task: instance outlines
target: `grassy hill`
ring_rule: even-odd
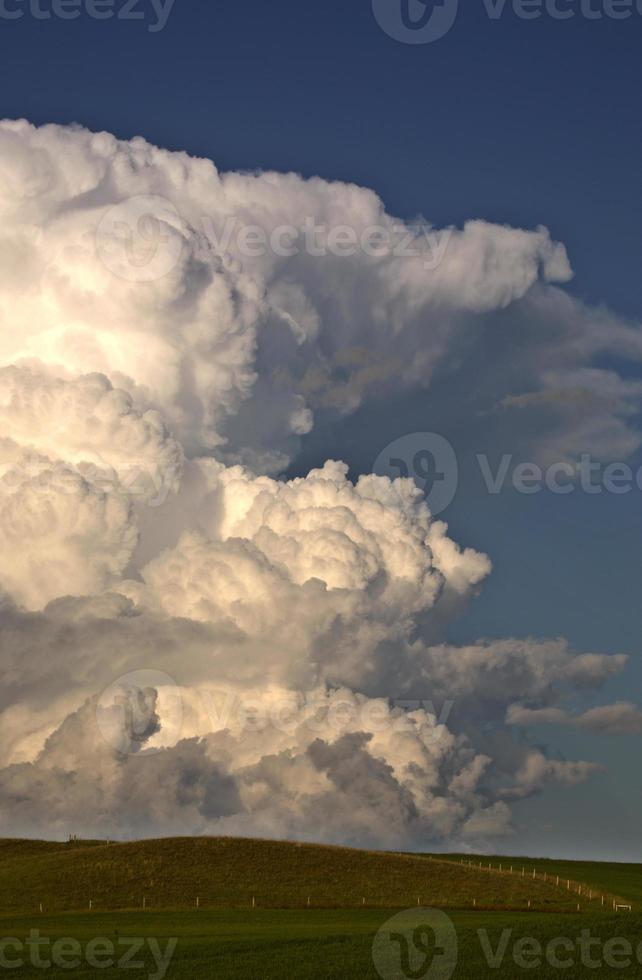
[[[529,875],[534,868],[538,876],[546,875],[550,878],[559,878],[563,881],[569,880],[586,885],[595,891],[614,896],[635,904],[638,910],[642,905],[642,864],[610,862],[600,862],[554,859],[531,858],[522,856],[493,857],[476,858],[478,863],[480,859],[486,868],[490,862],[492,868],[496,870],[501,866],[504,870],[512,866],[518,874],[523,867]],[[452,854],[441,856],[458,863],[462,860],[472,860],[471,855]],[[430,859],[430,855],[425,856]]]
[[[636,910],[642,875],[640,866],[449,855],[410,855],[271,841],[211,838],[180,838],[126,843],[79,841],[68,844],[37,841],[0,840],[0,933],[24,944],[35,927],[47,942],[72,938],[80,944],[81,956],[73,970],[56,962],[47,972],[49,980],[93,980],[97,973],[87,954],[99,935],[116,952],[112,961],[100,963],[103,980],[113,980],[122,975],[118,958],[131,937],[146,937],[135,976],[183,980],[261,978],[265,980],[381,980],[373,962],[373,942],[395,911],[420,905],[445,907],[457,934],[459,954],[453,980],[485,980],[490,974],[511,980],[522,973],[512,955],[521,940],[546,944],[567,937],[574,952],[565,976],[571,980],[597,975],[582,964],[578,937],[587,933],[599,939],[595,953],[602,961],[598,976],[640,976],[640,956],[625,969],[608,966],[603,955],[607,942],[623,936],[636,950],[642,930],[642,917]],[[564,887],[567,879],[626,895],[634,904],[633,914],[619,912]],[[493,950],[500,948],[502,936],[510,937],[500,964],[491,968],[479,936],[486,935]],[[43,971],[30,966],[26,953],[11,972],[19,980],[36,980]],[[155,950],[165,950],[174,949],[167,972],[159,972]],[[536,975],[553,979],[561,972],[543,958]]]
[[[309,844],[229,838],[177,838],[124,843],[80,841],[69,843],[0,840],[0,913],[43,911],[49,914],[75,910],[103,910],[146,909],[195,909],[198,898],[200,909],[248,908],[273,909],[320,908],[403,908],[419,904],[455,908],[527,909],[558,910],[576,910],[578,901],[588,909],[590,902],[547,881],[495,873],[443,858],[367,851]]]

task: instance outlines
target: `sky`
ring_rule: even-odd
[[[642,655],[639,638],[641,363],[639,50],[642,12],[631,5],[589,0],[543,4],[533,19],[517,4],[360,0],[355,3],[212,3],[207,0],[103,5],[104,21],[87,2],[62,9],[44,0],[0,2],[0,117],[61,130],[5,126],[0,151],[3,186],[0,383],[3,435],[2,629],[7,685],[0,722],[6,749],[0,764],[0,832],[65,836],[79,800],[68,800],[53,767],[79,772],[87,833],[246,832],[394,846],[452,848],[638,860]],[[265,229],[304,222],[408,229],[419,256],[251,255],[235,241],[222,261],[210,248],[228,217]],[[227,735],[212,723],[211,698],[233,690],[236,701],[269,704],[348,698],[358,718],[315,732],[299,718],[295,733],[274,725],[265,747],[235,710]],[[172,232],[155,258],[128,265],[118,227],[138,228],[149,211]],[[516,490],[519,463],[562,468],[568,492]],[[426,474],[431,519],[409,485],[388,484],[390,476]],[[628,492],[609,492],[602,480],[610,463],[631,467]],[[138,725],[114,712],[113,687],[123,677]],[[393,711],[380,731],[369,731],[360,697]],[[149,487],[128,493],[134,465],[164,489],[160,504]],[[585,457],[595,464],[601,492],[586,492],[578,468]],[[423,36],[442,9],[454,23],[441,37]],[[508,456],[504,489],[491,494],[487,482]],[[104,753],[97,774],[74,743]],[[107,468],[116,486],[98,485],[86,467]],[[89,803],[97,794],[110,801],[106,824]],[[183,720],[171,726],[171,686]],[[424,704],[409,720],[397,701]],[[93,143],[86,131],[117,137]],[[374,471],[380,481],[353,484]]]

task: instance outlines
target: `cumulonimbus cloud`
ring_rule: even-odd
[[[587,309],[557,287],[572,275],[565,250],[542,228],[527,232],[476,221],[439,233],[423,222],[417,231],[388,215],[376,194],[362,188],[289,174],[220,174],[211,162],[74,127],[34,127],[22,121],[0,123],[0,634],[5,685],[0,703],[0,831],[92,835],[221,832],[412,845],[416,840],[466,845],[510,831],[510,802],[541,790],[551,781],[572,785],[598,771],[591,762],[553,760],[511,736],[524,711],[564,714],[563,698],[599,686],[625,667],[626,657],[574,653],[564,641],[507,640],[456,647],[435,641],[429,624],[444,624],[480,587],[492,568],[489,557],[455,544],[412,481],[367,475],[351,482],[346,464],[331,460],[299,479],[284,480],[283,471],[315,424],[351,413],[367,401],[451,379],[445,414],[477,374],[475,411],[491,423],[518,415],[540,454],[573,459],[589,437],[597,454],[633,451],[641,441],[632,421],[642,393],[638,385],[597,363],[603,352],[640,361],[640,331],[605,312]],[[590,730],[608,730],[605,707],[583,715]],[[100,694],[116,683],[117,699],[105,706]],[[478,372],[480,356],[493,358],[493,370]],[[324,240],[305,238],[312,223]]]

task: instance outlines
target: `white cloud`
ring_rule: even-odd
[[[507,714],[508,724],[526,727],[532,725],[553,724],[570,725],[600,735],[642,735],[642,709],[633,703],[624,701],[611,704],[598,706],[581,713],[572,714],[560,708],[528,708],[518,704],[510,705]]]
[[[601,685],[625,666],[626,657],[574,653],[564,641],[502,640],[459,648],[439,642],[445,624],[477,590],[492,568],[486,556],[455,544],[411,481],[365,476],[352,483],[345,464],[333,461],[297,480],[276,479],[314,424],[355,410],[367,400],[448,380],[442,415],[463,404],[490,424],[507,425],[515,413],[540,454],[572,458],[592,439],[597,452],[632,451],[640,442],[633,422],[642,392],[637,384],[593,363],[604,352],[641,359],[639,331],[601,311],[587,310],[551,284],[571,277],[566,252],[543,228],[527,232],[473,221],[432,241],[426,225],[413,239],[415,254],[275,249],[273,237],[302,236],[310,220],[329,229],[347,226],[361,241],[374,226],[393,236],[411,231],[386,213],[377,195],[362,188],[289,174],[220,174],[211,162],[83,130],[5,122],[0,125],[0,630],[5,685],[0,700],[0,806],[3,833],[85,833],[130,836],[139,833],[249,833],[410,845],[414,841],[474,841],[511,831],[509,802],[540,791],[550,782],[574,784],[598,771],[592,763],[554,760],[512,737],[520,717],[565,718],[564,698]],[[181,694],[181,732],[172,728],[165,685],[125,686],[126,718],[97,698],[118,679],[143,670],[163,671]],[[635,729],[638,711],[632,705],[590,710],[577,721],[591,730]],[[274,245],[256,255],[240,237],[251,225]],[[223,724],[216,706],[221,698],[235,706]]]
[[[0,550],[4,557],[0,569],[0,587],[30,608],[40,608],[50,600],[64,594],[86,594],[100,591],[119,579],[136,547],[137,532],[132,520],[130,498],[102,492],[93,487],[75,470],[62,463],[25,453],[18,456],[0,440],[0,457],[5,463],[4,472],[0,478]]]
[[[365,398],[428,384],[443,371],[468,389],[471,370],[489,411],[495,403],[522,404],[519,399],[553,398],[560,385],[568,387],[602,350],[618,351],[639,360],[642,354],[639,332],[602,311],[591,311],[543,283],[567,280],[571,274],[565,251],[542,227],[530,232],[471,220],[460,230],[448,229],[435,253],[429,228],[407,226],[386,213],[378,196],[358,186],[282,174],[220,174],[211,162],[158,149],[139,139],[127,142],[83,130],[5,121],[0,125],[2,252],[6,272],[0,284],[0,365],[35,359],[56,372],[79,374],[103,373],[144,407],[160,408],[190,456],[217,446],[220,453],[269,469],[280,468],[319,413],[353,411]],[[306,229],[310,222],[326,232],[348,227],[360,241],[369,228],[382,228],[399,247],[379,251],[358,247],[343,255],[307,246]],[[607,394],[611,404],[589,407],[581,431],[606,410],[625,445],[631,398],[639,404],[639,394],[614,376]],[[493,389],[487,392],[478,374],[480,350],[493,347],[503,311],[511,307],[509,330],[520,340],[506,345],[513,367],[501,352]],[[267,241],[280,229],[293,228],[299,245],[294,256],[277,247],[249,248],[243,236],[257,228]],[[569,452],[575,451],[578,434],[568,431]]]
[[[151,410],[140,412],[133,407],[131,395],[114,388],[107,378],[98,374],[66,378],[57,377],[42,367],[20,365],[0,369],[0,425],[3,437],[19,445],[74,465],[88,481],[108,489],[119,482],[124,483],[127,492],[147,503],[178,488],[183,460],[182,448],[170,435],[159,413]]]
[[[287,721],[282,701],[279,708],[283,724],[277,728],[273,712],[258,719],[247,714],[228,719],[228,726],[203,738],[191,737],[151,754],[144,747],[156,730],[155,702],[151,695],[146,700],[145,737],[133,748],[122,700],[112,706],[110,739],[104,741],[95,720],[99,707],[94,698],[64,720],[34,761],[0,769],[0,794],[3,804],[0,828],[6,833],[19,821],[28,833],[64,833],[68,825],[85,835],[121,835],[166,833],[170,830],[192,833],[258,833],[275,836],[408,845],[417,839],[436,840],[461,833],[471,835],[475,822],[489,833],[506,833],[510,814],[504,806],[488,806],[480,782],[489,759],[476,755],[464,740],[439,727],[434,717],[421,710],[410,714],[372,702],[347,690],[330,693],[320,690],[306,703],[285,690],[279,696],[289,699]],[[265,690],[252,703],[266,703]],[[278,703],[278,692],[272,692],[272,707]],[[130,702],[138,712],[139,699]],[[120,723],[121,736],[113,738]],[[116,741],[121,751],[111,751]]]

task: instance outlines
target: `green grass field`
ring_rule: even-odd
[[[461,865],[461,856],[402,855],[268,841],[198,838],[114,844],[95,842],[54,843],[0,840],[0,972],[19,978],[126,977],[154,980],[276,980],[284,977],[317,980],[413,980],[451,976],[465,980],[493,977],[642,977],[642,916],[635,905],[642,881],[642,866],[487,858],[498,870]],[[536,867],[538,874],[565,877],[631,900],[634,911],[617,913],[588,901],[570,895],[549,882],[498,871],[501,865]],[[458,952],[455,969],[441,974],[428,971],[436,947],[438,965],[444,940],[433,935],[431,915],[416,908],[420,905],[446,910]],[[25,945],[31,933],[45,966],[32,966],[33,949]],[[402,923],[385,924],[401,910],[407,910]],[[381,973],[381,948],[388,958]],[[566,965],[554,965],[556,953]],[[547,956],[546,946],[559,939]],[[630,943],[621,950],[616,940]]]
[[[172,937],[179,940],[164,977],[177,980],[282,980],[286,977],[316,980],[366,980],[378,978],[372,957],[373,937],[394,911],[372,910],[257,910],[252,913],[237,911],[68,914],[56,916],[3,917],[0,921],[1,935],[25,939],[34,927],[50,941],[70,936],[80,943],[82,964],[74,968],[33,969],[27,961],[23,968],[11,969],[10,975],[19,978],[49,977],[56,980],[71,976],[81,978],[150,977],[161,980],[162,969],[147,946],[135,954],[134,965],[118,966],[118,960],[130,949],[129,938],[155,939],[162,958]],[[547,914],[454,912],[450,916],[457,934],[458,960],[453,976],[457,980],[486,980],[490,976],[513,979],[523,974],[540,977],[642,976],[642,968],[632,952],[630,967],[610,966],[605,962],[603,942],[622,936],[635,948],[642,938],[642,919],[638,916],[557,915]],[[574,945],[574,951],[558,954],[573,964],[562,969],[545,962],[527,969],[514,960],[515,944],[531,936],[543,946],[561,936]],[[89,941],[102,936],[113,944],[113,955],[101,958],[115,960],[113,967],[89,966],[83,957]],[[598,967],[583,966],[578,939],[586,928],[601,941],[590,952]],[[488,963],[479,929],[493,954],[499,950],[503,935],[509,934],[501,964],[496,968]],[[40,950],[43,961],[52,956],[50,945]],[[402,980],[404,973],[390,973],[384,980]],[[16,957],[14,949],[6,951],[10,960]]]

